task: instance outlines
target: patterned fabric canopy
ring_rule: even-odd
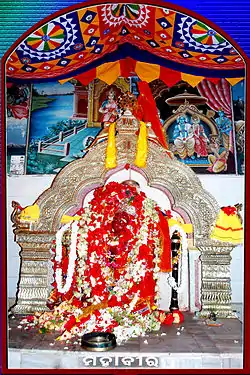
[[[104,4],[96,6],[75,10],[59,16],[35,30],[27,38],[22,41],[8,59],[7,64],[7,75],[12,78],[25,79],[62,79],[88,70],[107,62],[115,61],[123,58],[130,57],[140,61],[156,64],[191,74],[212,77],[240,77],[244,75],[244,62],[242,58],[232,45],[213,29],[201,22],[191,17],[169,9],[139,4]]]

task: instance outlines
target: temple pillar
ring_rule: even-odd
[[[218,318],[232,318],[236,316],[232,313],[231,298],[231,277],[230,273],[231,253],[233,246],[223,246],[218,245],[214,246],[199,246],[201,263],[201,310],[199,314],[200,317],[208,317],[211,312],[215,313]]]
[[[88,91],[88,127],[92,127],[93,125],[93,120],[94,102],[94,81],[93,81],[89,84]]]
[[[201,286],[201,270],[200,251],[193,247],[192,246],[189,250],[188,256],[189,262],[189,294],[190,310],[191,312],[195,312],[197,314],[201,309],[201,302],[200,298]]]
[[[75,118],[73,117],[77,117],[78,109],[78,99],[79,99],[78,95],[76,91],[76,85],[74,88],[73,104],[73,113],[72,117]]]
[[[51,268],[49,266],[49,260],[51,259],[50,248],[55,235],[43,235],[35,233],[21,233],[16,235],[16,240],[21,248],[20,254],[21,262],[20,272],[17,290],[18,299],[15,305],[10,310],[15,314],[24,314],[37,312],[42,312],[48,310],[46,305],[51,285],[53,275],[49,274]]]

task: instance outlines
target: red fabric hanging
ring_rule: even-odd
[[[198,90],[200,94],[208,99],[207,103],[210,108],[217,112],[221,107],[225,114],[228,118],[232,119],[231,101],[230,88],[230,84],[223,78],[216,84],[212,83],[211,80],[205,79],[197,85]]]
[[[153,130],[158,138],[159,141],[164,148],[168,149],[164,132],[158,113],[157,107],[150,88],[148,83],[144,81],[140,81],[142,82],[138,82],[138,87],[140,94],[138,98],[138,103],[141,107],[143,111],[142,112],[142,116],[143,116],[142,120],[145,122],[150,122]]]
[[[178,82],[181,81],[181,72],[180,72],[166,68],[161,66],[160,69],[160,75],[159,79],[163,81],[168,87],[171,87]]]
[[[162,251],[160,259],[160,263],[159,265],[161,272],[170,272],[172,268],[171,255],[171,243],[169,229],[168,222],[167,220],[161,211],[159,211],[159,219],[160,219],[159,223],[160,229],[162,236]]]
[[[120,62],[120,75],[123,77],[130,77],[132,72],[135,72],[136,61],[131,58],[127,58],[125,59],[121,59]]]
[[[74,77],[76,79],[85,86],[89,84],[91,82],[96,78],[96,68],[94,68],[90,70]]]
[[[206,78],[207,80],[215,84],[215,85],[219,83],[220,79],[221,78]]]
[[[221,94],[222,99],[226,104],[227,110],[228,108],[229,117],[232,118],[231,98],[231,96],[230,84],[227,80],[223,78],[224,79],[221,79],[217,86],[218,86],[219,91]]]

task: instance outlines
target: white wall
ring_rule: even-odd
[[[18,202],[24,207],[33,203],[42,192],[50,186],[55,176],[54,175],[26,176],[15,176],[7,177],[7,230],[8,274],[8,297],[15,297],[19,271],[19,255],[20,247],[15,243],[10,218],[12,210],[11,203],[13,200]],[[221,206],[233,205],[237,203],[244,203],[244,177],[240,176],[220,175],[222,176],[212,175],[198,175],[204,188],[213,195]],[[242,246],[237,246],[232,253],[232,299],[234,303],[243,303],[243,284],[244,273],[243,252],[244,250]]]

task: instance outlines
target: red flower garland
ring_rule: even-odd
[[[94,192],[94,196],[89,205],[89,209],[82,209],[77,213],[83,216],[79,224],[78,247],[83,239],[86,243],[84,256],[77,248],[78,257],[76,261],[76,267],[72,284],[69,291],[63,294],[58,292],[56,283],[53,284],[55,288],[53,292],[59,301],[70,301],[71,306],[84,311],[85,308],[91,309],[89,314],[85,314],[77,319],[72,313],[65,311],[64,316],[64,329],[69,332],[75,327],[82,328],[90,318],[91,314],[95,315],[96,322],[94,330],[98,330],[102,320],[99,309],[106,307],[129,307],[132,302],[131,312],[146,315],[152,312],[151,307],[155,306],[156,288],[156,279],[154,274],[156,256],[155,250],[159,251],[159,239],[162,234],[160,228],[159,222],[165,220],[159,208],[155,204],[154,208],[158,214],[158,220],[152,218],[150,214],[146,214],[144,203],[146,197],[143,192],[138,192],[134,186],[111,182],[105,186],[97,188]],[[53,258],[54,273],[57,267],[61,267],[63,276],[68,270],[68,259],[66,255],[66,249],[62,246],[63,256],[59,265]],[[146,218],[147,235],[141,243],[137,241],[142,235],[140,231]],[[106,329],[111,330],[119,324],[116,320],[112,320]],[[86,234],[82,237],[82,228],[89,228]],[[139,269],[135,271],[136,264],[140,264]],[[104,307],[95,309],[95,305]],[[138,294],[138,301],[133,302]],[[166,212],[167,216],[171,216],[170,212]],[[161,261],[158,254],[158,263]],[[164,237],[169,234],[165,233]]]

